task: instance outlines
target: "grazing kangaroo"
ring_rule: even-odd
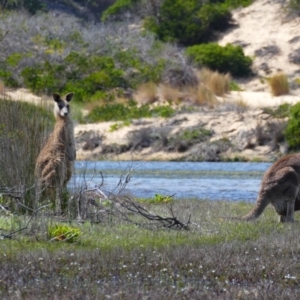
[[[294,212],[300,209],[300,196],[299,192],[300,186],[300,153],[287,155],[281,158],[272,165],[266,172],[262,180],[255,208],[246,215],[240,218],[244,220],[252,220],[258,218],[262,213],[266,207],[270,203],[274,206],[275,210],[279,216],[279,222],[294,222]]]
[[[69,102],[72,100],[74,93],[69,93],[63,98],[58,94],[53,94],[54,103],[54,113],[56,120],[53,132],[49,137],[45,145],[42,149],[37,158],[35,168],[36,186],[35,209],[42,193],[49,188],[55,188],[56,192],[55,205],[55,211],[58,215],[62,213],[61,200],[63,190],[71,177],[73,171],[74,161],[76,158],[76,154],[73,123],[70,117],[70,111]]]

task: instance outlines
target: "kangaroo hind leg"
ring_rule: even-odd
[[[298,175],[294,170],[293,168],[286,168],[282,170],[285,173],[279,181],[278,186],[280,187],[281,197],[280,202],[283,203],[276,208],[280,207],[279,212],[277,208],[277,211],[280,216],[280,222],[294,222],[295,203],[297,196],[298,198],[299,190],[299,179]]]

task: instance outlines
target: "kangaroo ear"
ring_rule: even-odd
[[[74,95],[74,93],[72,92],[67,94],[66,94],[65,98],[67,102],[70,102],[72,99]]]
[[[59,102],[61,98],[59,94],[55,93],[53,94],[53,98],[55,102]]]

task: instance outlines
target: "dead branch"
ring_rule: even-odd
[[[189,230],[190,216],[188,222],[184,223],[179,220],[174,214],[172,206],[170,210],[172,215],[169,217],[163,217],[157,214],[153,214],[132,199],[126,196],[125,196],[114,199],[116,200],[113,201],[117,202],[120,206],[133,213],[141,216],[150,221],[152,226],[161,227],[178,230]],[[150,224],[142,224],[132,220],[128,215],[121,211],[116,207],[117,210],[121,213],[125,220],[140,226],[146,227]]]
[[[83,181],[76,193],[71,200],[77,202],[77,219],[80,221],[85,221],[89,216],[93,215],[97,222],[104,222],[100,218],[100,216],[110,216],[112,215],[139,226],[147,228],[164,228],[178,230],[189,230],[190,216],[187,222],[183,222],[176,218],[172,205],[170,209],[170,216],[166,217],[153,213],[148,210],[143,206],[125,193],[127,187],[131,180],[133,170],[132,165],[129,165],[120,177],[116,186],[111,192],[105,192],[101,189],[104,184],[104,178],[102,173],[100,171],[101,179],[100,184],[94,184],[90,177],[88,181],[84,172],[83,177]],[[136,220],[138,216],[142,217],[146,222]],[[93,179],[96,172],[95,167],[91,178]],[[107,202],[111,203],[108,209]]]

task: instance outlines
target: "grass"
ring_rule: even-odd
[[[271,92],[273,96],[277,96],[289,94],[289,85],[287,75],[281,72],[279,73],[278,73],[269,78],[269,83],[271,90]]]
[[[257,299],[257,295],[263,299],[296,299],[299,295],[299,239],[295,238],[299,233],[299,226],[295,224],[279,224],[273,210],[268,208],[257,222],[243,222],[226,219],[230,216],[243,215],[252,208],[254,204],[198,200],[180,200],[172,202],[173,212],[184,221],[191,214],[191,231],[157,230],[147,230],[120,220],[113,220],[109,223],[89,224],[68,224],[73,228],[78,228],[81,233],[74,243],[47,240],[46,220],[42,215],[36,218],[26,231],[21,232],[12,239],[1,240],[0,280],[0,298],[5,299],[13,299],[17,297],[24,299],[38,298],[49,299],[104,299],[108,298],[125,299]],[[169,204],[148,204],[151,210],[157,210],[163,214],[168,212]],[[0,217],[0,227],[7,221],[9,217]],[[16,218],[10,223],[10,227],[18,227]]]
[[[230,92],[231,81],[231,77],[230,74],[220,74],[222,73],[212,71],[206,68],[202,69],[199,75],[200,78],[207,88],[212,91],[215,95],[220,96],[224,96],[225,94]]]
[[[157,101],[156,88],[157,90],[156,84],[152,82],[148,82],[139,86],[136,91],[134,97],[139,104],[151,104]]]

